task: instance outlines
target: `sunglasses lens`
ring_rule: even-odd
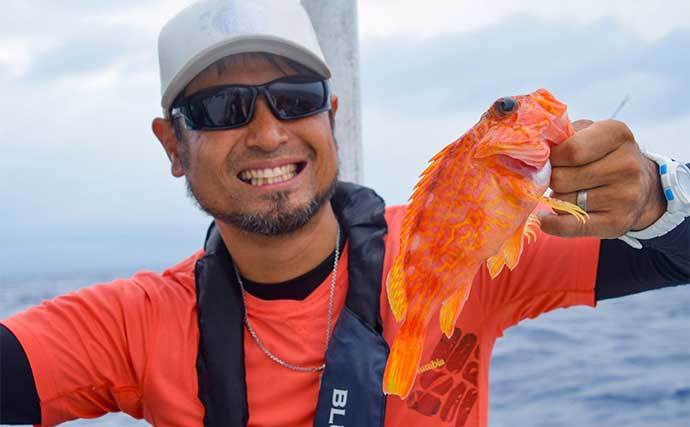
[[[261,88],[268,101],[271,105],[271,109],[279,119],[293,119],[307,116],[327,109],[329,96],[326,82],[291,77],[285,80],[277,80],[267,85],[253,86],[226,86],[207,90],[189,97],[186,103],[185,116],[194,129],[203,129],[207,130],[236,128],[247,124],[250,120],[256,96]]]
[[[271,84],[268,89],[271,98],[270,100],[280,118],[285,119],[293,118],[307,115],[321,109],[326,103],[327,94],[324,83],[320,81],[306,82],[283,82],[279,81]]]
[[[208,94],[195,100],[191,100],[188,105],[189,113],[193,122],[199,127],[207,129],[240,126],[246,123],[249,119],[252,103],[253,94],[251,89],[243,87],[227,87],[221,89],[214,93]]]

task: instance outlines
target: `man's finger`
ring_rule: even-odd
[[[571,167],[554,167],[550,179],[550,186],[554,192],[564,194],[575,192],[579,190],[599,187],[618,181],[624,181],[630,172],[629,170],[621,166],[620,162],[613,161],[609,158],[604,158],[583,166]]]
[[[611,215],[607,213],[591,213],[585,224],[578,221],[573,215],[547,215],[541,218],[541,228],[543,232],[553,235],[563,237],[568,237],[595,236],[603,238],[614,238],[618,236],[611,225]]]
[[[554,146],[551,150],[550,161],[553,166],[579,166],[587,164],[602,158],[619,147],[622,144],[627,141],[634,141],[634,138],[628,127],[624,123],[613,120],[608,120],[593,123],[583,128],[561,144]]]

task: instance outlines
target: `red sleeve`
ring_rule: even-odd
[[[534,318],[543,313],[556,309],[579,305],[596,306],[595,287],[600,241],[595,238],[577,238],[567,239],[540,233],[536,241],[526,245],[517,267],[512,272],[505,268],[496,279],[491,280],[484,263],[475,280],[474,286],[479,286],[486,319],[491,319],[497,329],[496,333],[500,335],[502,331],[526,318]]]
[[[114,411],[123,411],[137,418],[142,418],[141,397],[141,385],[146,372],[146,357],[151,331],[156,329],[155,305],[150,302],[156,298],[154,288],[143,284],[151,282],[152,274],[140,274],[131,279],[86,288],[42,303],[1,322],[16,335],[27,355],[35,380],[40,400],[43,425],[54,425],[74,418],[92,418]]]

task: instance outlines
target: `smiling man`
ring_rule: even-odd
[[[261,282],[271,282],[298,275],[316,266],[332,248],[337,224],[329,203],[335,189],[337,174],[337,153],[330,119],[337,110],[337,98],[330,95],[328,82],[304,66],[287,58],[266,53],[240,53],[219,60],[204,70],[189,83],[170,108],[172,121],[160,118],[153,121],[154,132],[163,145],[172,163],[172,175],[186,178],[189,191],[202,209],[214,218],[224,241],[236,248],[232,253],[248,278]],[[234,123],[225,122],[229,116]]]
[[[148,272],[60,297],[1,321],[0,422],[52,425],[75,418],[89,418],[120,410],[158,426],[487,426],[488,409],[488,372],[493,344],[506,328],[548,311],[690,281],[689,250],[690,174],[685,166],[662,156],[641,153],[625,123],[578,121],[576,135],[552,150],[552,186],[557,196],[589,211],[592,219],[584,226],[565,216],[546,216],[538,241],[527,246],[518,267],[491,280],[485,267],[475,276],[472,291],[450,339],[434,328],[425,341],[420,374],[406,399],[383,395],[381,382],[389,346],[399,327],[390,311],[383,282],[399,249],[399,234],[406,206],[386,207],[373,190],[338,181],[337,145],[332,133],[339,102],[329,86],[330,73],[306,13],[295,0],[203,0],[178,13],[162,30],[159,43],[163,117],[154,119],[152,127],[170,161],[172,176],[185,178],[192,198],[213,218],[203,249],[161,274]],[[622,236],[629,242],[603,239]]]

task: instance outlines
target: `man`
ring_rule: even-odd
[[[440,331],[429,332],[416,385],[406,400],[382,395],[381,379],[389,345],[397,329],[381,284],[397,251],[404,206],[385,208],[381,199],[370,189],[336,182],[338,166],[333,126],[339,103],[328,87],[329,72],[307,16],[297,2],[274,0],[234,1],[204,0],[184,10],[165,26],[159,40],[164,118],[154,119],[152,128],[170,160],[172,175],[185,178],[197,204],[214,218],[203,249],[160,275],[147,272],[61,297],[2,321],[2,422],[53,425],[69,419],[95,417],[110,411],[122,411],[158,426],[329,425],[384,426],[483,426],[487,424],[489,363],[493,343],[503,330],[523,319],[554,309],[690,281],[688,254],[690,190],[682,179],[668,182],[662,175],[684,176],[683,166],[657,156],[665,169],[641,154],[628,128],[620,122],[579,122],[579,133],[553,151],[553,187],[558,197],[581,205],[591,212],[591,220],[584,227],[563,216],[544,217],[543,230],[570,240],[544,234],[526,249],[520,266],[490,282],[485,268],[477,275],[469,299],[450,339],[441,338]],[[624,235],[641,251],[618,240],[600,240]]]

